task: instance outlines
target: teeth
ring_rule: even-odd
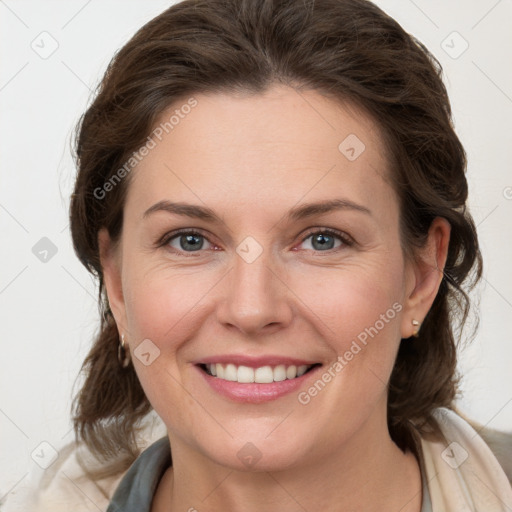
[[[273,370],[273,380],[277,382],[286,380],[286,367],[283,365],[277,365]]]
[[[224,379],[226,380],[233,381],[237,381],[237,367],[233,364],[228,364],[225,369],[224,375]]]
[[[243,383],[250,383],[254,382],[255,378],[255,374],[254,369],[249,367],[243,366],[239,366],[238,369],[237,374],[237,378],[238,382]]]
[[[299,377],[301,376],[307,371],[308,367],[307,365],[302,365],[297,368],[297,377]]]
[[[269,383],[273,382],[273,372],[271,367],[269,366],[262,366],[264,367],[260,367],[255,370],[255,382],[258,383]]]
[[[299,377],[303,375],[312,365],[291,366],[279,365],[274,367],[268,366],[259,367],[255,369],[247,366],[237,366],[231,363],[226,365],[218,363],[207,365],[207,369],[210,374],[224,380],[232,381],[236,381],[240,383],[265,383],[278,382]]]
[[[286,375],[287,379],[292,379],[296,377],[297,375],[297,367],[294,365],[290,365],[286,370]]]

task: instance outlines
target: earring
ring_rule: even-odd
[[[412,335],[413,337],[418,338],[419,336],[419,330],[420,322],[413,318],[411,322],[414,327],[417,327]]]
[[[129,365],[130,361],[130,355],[129,350],[126,349],[125,344],[124,334],[122,334],[121,337],[120,342],[118,346],[118,360],[123,369],[124,368],[125,368]]]

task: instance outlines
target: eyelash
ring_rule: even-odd
[[[310,231],[302,238],[301,243],[303,243],[314,234],[323,234],[339,238],[343,245],[337,248],[331,249],[324,251],[313,251],[319,254],[324,253],[331,254],[343,249],[343,247],[352,247],[355,243],[349,236],[342,232],[331,228],[325,228],[319,229],[317,228]],[[158,248],[166,246],[170,241],[183,234],[203,237],[210,243],[212,243],[205,234],[198,230],[187,228],[182,229],[165,234],[156,244]],[[197,251],[188,252],[184,251],[179,251],[171,247],[170,249],[172,253],[187,257],[198,257],[193,253]],[[202,252],[201,250],[196,252]]]

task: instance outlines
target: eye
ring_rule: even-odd
[[[323,252],[339,249],[344,246],[349,246],[353,245],[352,240],[345,234],[336,230],[328,229],[322,229],[310,233],[302,240],[302,244],[309,243],[310,247],[306,247],[306,249]]]
[[[157,244],[160,247],[166,247],[176,254],[187,256],[201,256],[200,251],[204,249],[216,250],[216,246],[210,242],[206,236],[197,230],[185,229],[166,234]],[[354,245],[354,243],[350,237],[342,232],[328,228],[324,228],[309,232],[302,240],[301,244],[311,245],[304,248],[307,250],[312,250],[316,252],[335,252],[342,249]]]
[[[175,253],[191,253],[200,251],[209,248],[204,246],[209,244],[209,245],[213,246],[203,234],[197,231],[185,230],[177,232],[171,233],[165,236],[161,241],[161,245],[170,247]]]

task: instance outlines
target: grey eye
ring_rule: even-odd
[[[169,240],[168,244],[175,249],[186,252],[191,252],[198,251],[204,248],[204,246],[206,239],[204,236],[196,233],[186,233],[184,234],[179,234]]]
[[[342,242],[339,236],[332,234],[324,232],[319,231],[308,236],[303,242],[304,245],[310,240],[311,247],[306,247],[306,249],[311,249],[321,251],[329,250],[334,249],[340,246]],[[338,245],[335,244],[338,239]]]

